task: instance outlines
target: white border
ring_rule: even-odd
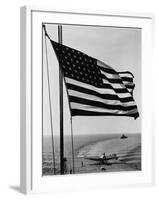
[[[151,184],[153,181],[153,175],[152,171],[153,167],[152,155],[153,151],[152,139],[153,134],[152,119],[153,119],[152,112],[152,82],[153,82],[151,74],[152,58],[152,27],[153,17],[149,14],[119,13],[115,12],[79,11],[80,10],[66,12],[66,10],[61,10],[33,7],[23,7],[21,10],[21,77],[21,190],[23,193],[56,192],[86,189],[103,188],[113,186],[123,186],[130,185]],[[42,177],[41,174],[42,165],[41,158],[42,149],[41,132],[41,107],[41,83],[42,79],[41,54],[41,22],[76,24],[81,24],[98,25],[136,27],[142,28],[142,91],[142,111],[143,109],[142,118],[142,172],[134,172],[112,173],[84,175],[49,177]]]

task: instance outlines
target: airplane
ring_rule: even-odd
[[[84,159],[95,161],[101,162],[99,163],[102,164],[108,164],[108,161],[111,160],[118,160],[118,158],[117,154],[104,155],[106,154],[104,152],[101,156],[91,157],[84,157]]]

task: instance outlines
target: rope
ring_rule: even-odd
[[[48,58],[47,44],[46,37],[47,37],[49,38],[45,28],[45,26],[43,26],[45,34],[45,41],[46,57],[47,73],[48,86],[49,100],[50,116],[51,131],[52,147],[52,162],[53,160],[52,166],[54,174],[55,174],[55,169],[56,171],[55,166],[55,156],[54,143],[53,128],[52,112],[51,97],[50,82],[49,73]]]
[[[73,133],[72,119],[72,115],[71,117],[71,134],[72,148],[72,155],[73,169],[73,175],[75,172],[74,159],[74,146]]]

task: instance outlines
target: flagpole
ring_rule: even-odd
[[[62,71],[62,67],[59,61],[59,80],[60,96],[60,166],[61,174],[64,174],[64,141],[63,126],[63,80]],[[58,41],[61,45],[62,43],[62,25],[58,25]]]

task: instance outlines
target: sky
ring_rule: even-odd
[[[90,56],[102,61],[112,67],[117,71],[129,71],[133,73],[135,78],[134,79],[135,86],[134,93],[134,98],[139,110],[140,116],[139,118],[135,120],[131,117],[101,116],[96,117],[96,116],[91,117],[83,116],[73,117],[73,134],[95,134],[99,133],[103,134],[110,133],[137,133],[141,132],[141,62],[141,29],[133,28],[107,27],[83,26],[67,25],[63,25],[62,30],[63,44],[81,51],[89,55]],[[59,77],[58,73],[59,67],[58,62],[53,49],[51,45],[49,40],[47,38],[47,45],[49,70],[51,91],[51,100],[53,124],[53,131],[55,135],[59,135]],[[46,52],[44,40],[44,34],[43,36],[43,135],[50,135],[50,122],[49,107],[48,90],[46,68]],[[70,134],[71,129],[70,124],[70,114],[65,85],[64,88],[64,134]],[[47,24],[46,28],[49,35],[52,40],[58,41],[58,26],[54,24]]]

